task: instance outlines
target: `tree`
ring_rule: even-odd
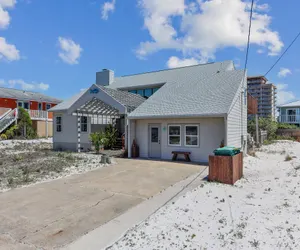
[[[259,130],[263,130],[267,131],[269,141],[270,140],[276,139],[276,132],[278,128],[278,123],[271,118],[272,117],[264,118],[260,117],[258,121]],[[255,136],[256,127],[255,120],[256,119],[251,119],[253,120],[248,121],[248,132],[253,136]]]

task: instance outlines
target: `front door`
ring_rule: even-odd
[[[161,158],[161,128],[159,124],[151,124],[149,127],[149,145],[149,157],[152,158]]]

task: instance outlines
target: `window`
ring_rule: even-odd
[[[49,110],[51,108],[51,104],[46,104],[46,110]]]
[[[145,97],[148,98],[152,95],[152,89],[145,89],[144,94]]]
[[[18,102],[18,107],[23,107],[23,102]]]
[[[137,94],[137,90],[131,90],[128,92],[135,94]]]
[[[158,143],[159,141],[159,129],[156,127],[152,127],[151,130],[151,142],[154,143]]]
[[[199,146],[199,125],[186,125],[185,128],[185,146]]]
[[[181,146],[181,126],[179,125],[169,125],[168,128],[168,145],[175,146]]]
[[[140,96],[144,96],[144,90],[142,89],[138,90],[137,89],[137,94],[142,95]]]
[[[153,94],[158,90],[160,89],[158,88],[153,88]]]
[[[38,103],[38,110],[42,110],[42,103]]]
[[[28,102],[24,102],[23,105],[24,110],[25,109],[29,109],[29,103]]]
[[[87,118],[86,116],[82,116],[81,119],[81,132],[87,132],[87,130],[88,124],[86,123],[88,123]]]
[[[62,130],[62,117],[58,116],[57,118],[56,116],[56,130],[57,132],[61,132]]]

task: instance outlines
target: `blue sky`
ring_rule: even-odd
[[[17,0],[0,0],[0,85],[2,86],[39,91],[52,96],[65,99],[94,83],[96,71],[106,68],[114,70],[117,76],[174,67],[214,61],[234,60],[237,66],[242,68],[244,64],[249,2],[238,0],[125,0]],[[300,15],[296,12],[300,7],[300,0],[279,1],[261,0],[256,2],[248,69],[249,75],[264,74],[299,31]],[[291,101],[300,98],[300,66],[296,56],[300,51],[300,38],[288,53],[269,75],[268,79],[279,86],[279,103]]]

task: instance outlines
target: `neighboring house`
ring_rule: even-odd
[[[30,116],[33,121],[33,125],[37,132],[39,136],[52,136],[52,114],[47,111],[62,101],[55,98],[50,97],[40,93],[21,90],[8,88],[4,88],[0,87],[0,133],[3,133],[16,119],[17,107],[22,107],[27,110]],[[47,125],[49,127],[47,130]]]
[[[275,119],[276,113],[276,101],[277,89],[275,85],[270,83],[268,83],[268,79],[263,76],[250,76],[252,77],[248,77],[247,81],[248,89],[248,93],[253,97],[257,99],[258,103],[258,113],[257,113],[259,117],[270,117],[274,119]]]
[[[278,122],[283,123],[293,124],[299,126],[300,126],[300,101],[297,101],[278,106],[279,115],[278,118]]]
[[[247,82],[244,71],[235,69],[232,61],[213,63],[125,76],[115,78],[113,71],[105,70],[96,74],[96,83],[87,90],[51,109],[54,114],[54,149],[61,150],[90,150],[91,144],[88,137],[89,133],[100,130],[100,124],[115,123],[121,133],[125,134],[129,158],[131,156],[131,146],[134,139],[140,147],[140,157],[164,159],[168,160],[172,158],[172,151],[186,151],[191,152],[191,160],[197,162],[208,162],[208,156],[222,144],[238,147],[246,149],[247,123],[247,99],[246,86]]]

